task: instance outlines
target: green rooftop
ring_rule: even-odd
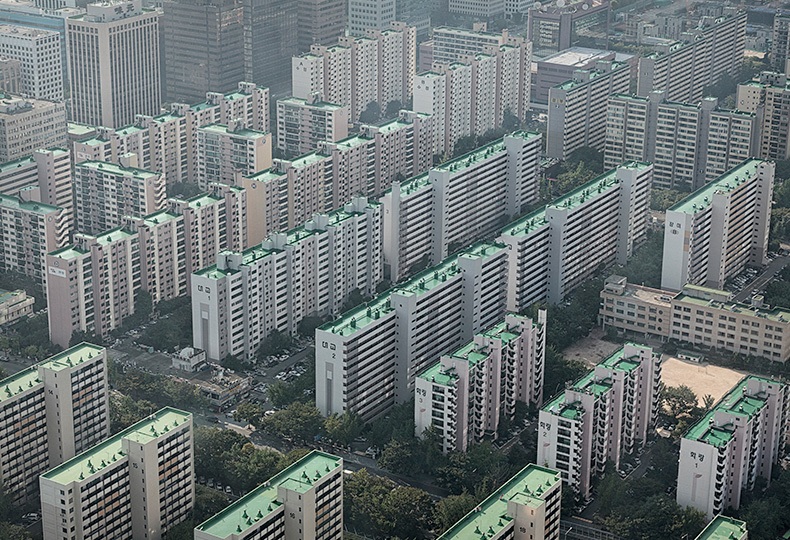
[[[466,154],[460,156],[438,166],[434,170],[456,172],[460,172],[467,168],[479,163],[497,154],[506,150],[504,136],[503,138],[480,147]],[[517,137],[527,140],[542,137],[539,133],[535,132],[521,131],[516,131],[506,136]]]
[[[88,136],[95,132],[95,127],[90,125],[81,123],[73,122],[69,122],[67,125],[67,130],[69,135],[73,137],[83,137]]]
[[[262,519],[278,509],[283,504],[278,499],[278,488],[281,487],[299,493],[305,493],[311,489],[316,481],[335,470],[341,466],[341,458],[318,451],[313,451],[304,457],[206,521],[195,528],[218,538],[227,538],[235,534],[242,534]]]
[[[629,372],[639,367],[641,364],[637,356],[627,357],[625,355],[625,347],[621,347],[611,355],[599,363],[598,365],[606,367],[618,371]],[[646,346],[633,343],[626,343],[625,345],[635,347],[641,349],[649,349]]]
[[[22,158],[15,160],[6,162],[0,164],[0,173],[6,174],[15,169],[21,169],[29,166],[36,163],[32,156],[27,157]]]
[[[513,519],[507,512],[508,501],[512,500],[520,504],[535,508],[540,507],[544,502],[543,495],[561,482],[559,472],[549,469],[530,464],[513,477],[441,536],[438,540],[475,540],[492,537],[498,535],[508,527]]]
[[[325,155],[316,151],[297,157],[296,159],[290,161],[291,165],[295,168],[300,168],[304,167],[326,160],[328,156]]]
[[[714,299],[707,299],[688,294],[681,292],[676,295],[673,300],[702,307],[711,307],[722,310],[747,316],[764,319],[774,322],[782,323],[786,323],[790,322],[790,310],[779,307],[767,308],[765,307],[761,308],[750,305],[751,304],[718,301]],[[716,291],[722,294],[730,294],[725,291]]]
[[[158,177],[159,173],[143,169],[121,166],[123,165],[108,162],[96,161],[84,161],[76,165],[77,168],[82,168],[96,170],[100,170],[106,173],[123,176],[131,175],[145,179],[145,178]]]
[[[334,111],[343,108],[342,105],[321,101],[312,102],[305,99],[294,97],[287,97],[289,98],[279,99],[277,103],[281,103],[303,107],[311,108]]]
[[[0,206],[11,209],[15,209],[40,214],[46,214],[61,211],[60,207],[55,206],[33,201],[26,201],[14,196],[4,195],[0,194]]]
[[[727,516],[717,515],[696,538],[696,540],[741,540],[747,538],[747,532],[746,523]]]
[[[712,203],[713,195],[717,193],[729,193],[745,182],[756,176],[759,166],[765,161],[758,159],[748,159],[718,178],[706,184],[701,188],[668,209],[668,211],[672,211],[690,214],[694,214],[708,207]]]
[[[715,424],[717,413],[722,413],[733,416],[750,417],[758,413],[765,407],[768,398],[767,394],[760,392],[753,394],[748,393],[748,385],[750,381],[769,384],[777,384],[777,382],[767,378],[750,375],[745,377],[734,386],[732,390],[721,399],[699,422],[692,426],[683,437],[687,439],[705,442],[717,447],[727,443],[732,438],[734,431],[733,423]]]
[[[95,238],[98,245],[105,246],[117,241],[125,239],[133,236],[136,234],[122,227],[118,227],[104,232],[100,235],[97,235]]]
[[[38,367],[34,365],[4,379],[0,380],[0,403],[9,400],[31,388],[41,382],[38,375]]]
[[[319,329],[343,336],[347,336],[352,334],[379,319],[384,315],[390,313],[393,309],[390,304],[390,293],[386,292],[369,302],[344,313],[339,319],[326,323]]]
[[[161,210],[143,217],[143,221],[146,225],[153,226],[157,225],[173,220],[177,219],[182,216],[174,214],[166,210]]]
[[[66,260],[73,259],[79,257],[88,253],[88,251],[81,248],[75,245],[69,245],[49,253],[49,255],[55,257]]]
[[[245,128],[240,128],[230,132],[227,125],[218,123],[212,123],[198,128],[203,131],[215,133],[223,135],[235,135],[240,137],[244,137],[252,139],[255,138],[265,138],[267,134],[263,132]]]
[[[101,472],[104,468],[113,464],[125,456],[123,440],[127,439],[139,443],[147,443],[190,420],[192,414],[169,407],[165,407],[149,417],[139,422],[55,468],[42,475],[42,477],[62,485],[84,481]]]
[[[601,61],[609,63],[613,66],[610,71],[604,71],[596,69],[578,70],[589,74],[589,78],[581,81],[577,81],[573,79],[564,82],[553,87],[562,90],[570,90],[581,87],[603,76],[606,76],[628,67],[628,64],[616,61]]]
[[[453,385],[458,378],[454,369],[445,369],[440,362],[437,362],[418,375],[419,378],[445,386]]]

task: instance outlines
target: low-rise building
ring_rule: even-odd
[[[598,319],[604,330],[608,328],[613,328],[619,333],[643,337],[647,339],[652,338],[667,339],[670,334],[672,313],[671,304],[672,299],[675,294],[669,291],[631,284],[627,282],[627,278],[621,276],[613,275],[607,278],[600,294],[601,302]]]
[[[110,429],[106,351],[103,347],[82,343],[0,381],[0,478],[5,492],[16,506],[37,502],[39,475],[86,450],[107,437]]]
[[[194,540],[236,540],[277,538],[284,540],[341,540],[343,535],[343,459],[317,450],[308,454],[194,529]]]
[[[536,540],[560,540],[560,513],[562,482],[558,471],[530,464],[514,476],[448,530],[440,536],[438,540],[464,540],[476,538],[528,538]]]
[[[195,349],[191,347],[186,347],[177,353],[172,355],[172,368],[193,373],[202,369],[207,365],[206,358],[206,352],[200,349]]]
[[[695,540],[748,540],[748,533],[746,523],[742,521],[726,516],[720,514],[715,517],[696,538]]]
[[[10,324],[24,317],[27,317],[33,314],[33,306],[35,302],[34,298],[27,295],[25,291],[21,289],[13,291],[9,291],[0,289],[0,325]]]
[[[450,354],[443,355],[440,361],[418,375],[415,381],[415,430],[418,437],[429,429],[440,437],[443,452],[465,451],[470,444],[479,443],[486,437],[496,439],[501,418],[514,419],[516,401],[536,406],[542,403],[545,354],[546,310],[540,310],[536,321],[524,316],[507,313],[504,321],[485,331],[475,335],[473,341]]]
[[[223,411],[228,409],[231,404],[239,402],[248,397],[251,387],[251,378],[227,372],[226,370],[221,369],[211,372],[210,377],[190,380],[199,390],[201,394],[207,398],[212,408],[217,411]],[[205,351],[201,351],[204,361],[206,357]]]
[[[694,508],[706,514],[709,520],[727,508],[738,509],[744,492],[753,489],[758,477],[770,482],[774,468],[781,457],[788,427],[788,386],[782,382],[752,375],[744,378],[709,411],[698,423],[691,427],[681,440],[678,475],[677,504]]]
[[[166,533],[191,515],[194,501],[194,449],[191,414],[167,407],[113,436],[91,447],[62,464],[41,475],[39,481],[44,537],[50,540],[84,540],[100,537],[113,537],[134,540],[161,540]]]
[[[591,371],[548,402],[539,413],[537,462],[558,470],[564,482],[581,498],[589,499],[592,479],[603,475],[607,461],[611,461],[618,470],[623,456],[645,446],[649,429],[654,425],[659,405],[660,359],[648,346],[626,343],[623,347],[601,362]]]

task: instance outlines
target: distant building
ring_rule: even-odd
[[[159,113],[162,101],[161,92],[159,24],[160,12],[142,7],[141,0],[113,0],[103,3],[88,4],[86,13],[66,18],[66,35],[70,75],[71,119],[78,122],[111,127],[119,127],[132,123],[136,114],[155,115]]]
[[[608,0],[574,1],[569,2],[559,1],[541,3],[539,7],[530,7],[528,13],[528,39],[532,42],[534,55],[539,59],[566,49],[579,46],[606,49],[609,28],[610,6]]]
[[[721,289],[728,278],[737,274],[748,264],[762,265],[766,263],[775,167],[774,163],[750,158],[666,210],[661,284],[663,288],[678,291],[687,283]]]
[[[298,46],[300,52],[308,52],[313,44],[328,45],[337,41],[337,39],[345,34],[347,22],[347,0],[298,0],[298,31],[299,41]]]
[[[471,17],[490,19],[503,15],[505,12],[505,0],[448,0],[448,8],[450,13]]]
[[[67,140],[67,130],[65,104],[61,102],[52,102],[0,93],[0,163],[6,163],[33,155],[35,151],[45,148],[65,147]]]
[[[780,457],[787,433],[788,386],[781,382],[751,375],[744,378],[709,411],[698,423],[691,427],[681,440],[678,475],[677,504],[694,508],[706,514],[709,519],[728,508],[738,509],[744,492],[752,490],[758,477],[770,483],[774,469]]]
[[[81,343],[0,381],[0,476],[5,492],[15,505],[34,504],[38,499],[38,476],[91,447],[108,436],[110,428],[106,350],[102,347],[86,343]]]
[[[0,56],[0,92],[19,95],[22,91],[22,83],[21,64],[19,60],[14,59],[4,56]]]
[[[790,137],[782,119],[790,112],[790,86],[784,73],[763,72],[753,80],[738,85],[736,98],[737,110],[756,115],[759,134],[759,145],[755,154],[765,159],[784,160],[790,158]]]
[[[466,540],[486,536],[492,538],[528,538],[536,540],[560,540],[560,511],[562,483],[558,471],[530,464],[515,475],[486,499],[439,537],[439,540]]]
[[[220,512],[195,528],[194,533],[195,540],[229,540],[278,538],[284,540],[306,540],[310,539],[341,540],[343,533],[343,459],[317,451],[313,451],[242,497]]]
[[[284,95],[289,91],[291,82],[289,60],[298,53],[298,41],[299,37],[298,16],[299,1],[291,0],[242,0],[243,8],[244,50],[244,80],[270,88],[274,95]]]
[[[650,428],[654,425],[659,406],[660,358],[648,346],[626,343],[623,347],[596,365],[592,371],[568,387],[544,406],[539,413],[537,461],[559,470],[562,480],[582,499],[590,498],[592,478],[603,476],[607,462],[611,461],[618,470],[623,456],[632,454],[640,447],[644,448]]]
[[[33,306],[35,299],[27,295],[24,290],[7,291],[0,289],[0,325],[10,324],[22,318],[33,314]]]
[[[440,438],[443,452],[466,451],[469,445],[482,442],[484,437],[497,438],[500,419],[505,418],[513,419],[517,402],[536,406],[542,403],[543,374],[545,370],[545,339],[546,311],[541,309],[536,320],[507,312],[504,321],[474,336],[473,341],[457,350],[442,356],[438,362],[418,375],[415,381],[415,434],[420,438],[428,428]]]
[[[167,407],[115,435],[96,444],[59,466],[49,470],[40,476],[41,505],[44,536],[49,540],[83,540],[105,536],[111,531],[119,538],[134,540],[161,540],[174,527],[190,517],[194,502],[194,446],[191,414]],[[62,516],[70,516],[65,528]]]
[[[364,36],[370,30],[382,30],[389,27],[390,23],[396,20],[396,0],[348,0],[348,32],[350,36]]]
[[[12,24],[0,24],[0,55],[18,61],[17,68],[21,77],[21,85],[16,89],[3,87],[3,92],[22,93],[31,98],[39,100],[62,101],[64,97],[64,80],[61,38],[59,32]],[[9,81],[5,76],[12,67],[7,64],[3,72],[3,81]]]

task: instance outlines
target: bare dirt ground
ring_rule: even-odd
[[[590,366],[593,366],[612,354],[621,345],[607,341],[601,339],[605,332],[599,328],[595,328],[588,336],[572,345],[564,350],[563,354],[566,359],[571,359],[581,361]]]
[[[675,387],[685,385],[692,389],[698,397],[698,404],[702,405],[702,397],[709,393],[717,401],[733,387],[747,373],[740,371],[704,363],[696,363],[664,355],[661,372],[661,381],[667,386]]]

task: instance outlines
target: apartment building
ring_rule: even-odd
[[[32,315],[35,301],[33,297],[27,295],[25,291],[21,289],[10,291],[0,289],[0,325],[12,324],[18,320]]]
[[[108,2],[88,4],[86,13],[66,18],[66,40],[70,72],[71,119],[78,122],[111,127],[119,127],[132,123],[136,114],[154,115],[159,113],[161,102],[159,19],[161,12],[143,7],[140,0],[113,0]]]
[[[368,303],[346,313],[316,330],[316,405],[324,415],[349,411],[369,420],[385,413],[395,404],[405,402],[412,396],[417,375],[436,362],[443,355],[455,350],[481,330],[492,326],[503,317],[504,312],[507,248],[498,244],[477,244],[406,281]],[[421,323],[427,316],[436,324]]]
[[[537,320],[520,315],[507,313],[503,321],[481,333],[476,334],[472,341],[452,353],[443,355],[438,362],[417,376],[415,380],[415,434],[419,437],[429,428],[440,437],[443,452],[466,451],[469,445],[481,442],[485,436],[496,439],[501,418],[514,419],[516,402],[537,406],[542,403],[545,360],[545,338],[546,310],[539,310]]]
[[[40,477],[41,506],[44,537],[48,540],[78,540],[113,537],[135,540],[161,540],[172,528],[190,517],[194,501],[194,454],[191,414],[167,407],[113,436],[91,447]]]
[[[199,3],[180,0],[168,0],[162,3],[162,32],[163,66],[165,74],[165,99],[170,102],[194,103],[200,101],[208,91],[228,92],[233,90],[238,82],[244,79],[244,56],[238,52],[243,50],[243,9],[241,0],[225,0]]]
[[[378,30],[387,28],[388,25],[396,20],[396,0],[349,0],[348,5],[348,34],[352,36],[363,36],[370,30]]]
[[[294,333],[304,317],[334,315],[339,313],[353,291],[372,297],[382,279],[381,238],[382,209],[378,203],[370,203],[364,198],[356,198],[339,211],[328,214],[317,214],[303,226],[284,233],[275,233],[261,243],[242,251],[224,252],[217,255],[216,264],[193,274],[191,284],[193,319],[193,345],[206,351],[209,359],[220,360],[228,354],[248,358],[254,355],[260,343],[273,331]]]
[[[91,129],[83,129],[84,136],[76,135],[72,146],[75,162],[90,160],[110,161],[116,163],[123,161],[138,167],[164,173],[169,183],[194,181],[197,177],[198,128],[211,124],[229,124],[240,120],[244,128],[261,132],[269,132],[269,89],[246,82],[239,82],[237,91],[226,93],[208,92],[205,101],[192,105],[173,103],[168,113],[155,116],[139,114],[134,116],[135,123],[115,129],[101,126]]]
[[[514,38],[505,30],[500,33],[487,32],[486,23],[475,23],[472,29],[440,26],[432,29],[432,59],[434,63],[449,64],[458,61],[463,57],[481,53],[491,46],[496,47],[511,43]]]
[[[81,343],[0,381],[0,442],[0,477],[6,494],[19,506],[37,502],[39,489],[38,480],[39,475],[71,458],[109,436],[109,412],[106,349],[87,343]]]
[[[770,52],[770,58],[773,69],[777,72],[782,73],[786,72],[787,61],[790,56],[790,19],[787,15],[781,12],[777,12],[773,19],[773,28]]]
[[[614,61],[598,61],[594,69],[574,71],[573,79],[549,89],[546,152],[549,157],[565,160],[575,150],[582,147],[592,147],[598,150],[603,150],[605,146],[607,127],[607,103],[609,95],[627,92],[630,84],[631,70],[630,65]]]
[[[433,71],[418,74],[415,79],[414,94],[414,107],[416,111],[436,116],[435,152],[450,154],[458,138],[470,135],[482,135],[490,130],[501,128],[508,114],[525,120],[530,98],[531,58],[531,45],[520,38],[508,38],[503,45],[482,45],[483,51],[461,56],[456,60],[446,64],[436,61]]]
[[[46,289],[49,331],[52,342],[63,347],[68,346],[74,331],[84,332],[102,337],[120,325],[124,318],[134,313],[136,295],[140,287],[139,236],[120,227],[105,232],[98,236],[75,234],[74,244],[47,254],[46,259],[47,268]]]
[[[277,148],[286,155],[294,156],[308,153],[316,149],[320,141],[336,142],[348,137],[349,113],[348,107],[320,101],[314,97],[308,100],[292,97],[283,99],[277,101]]]
[[[239,120],[226,124],[210,124],[199,128],[197,134],[197,183],[205,190],[209,184],[218,183],[234,185],[237,178],[270,168],[272,164],[272,138],[270,133],[265,133],[245,128],[243,122]]]
[[[37,100],[62,101],[64,97],[64,84],[61,41],[60,34],[54,31],[13,24],[0,24],[0,55],[19,62],[19,73],[21,77],[21,86],[14,93],[22,93]]]
[[[726,279],[737,274],[748,264],[764,265],[766,258],[775,166],[773,162],[750,158],[669,208],[666,212],[661,283],[663,288],[677,291],[688,283],[721,289]]]
[[[31,200],[66,209],[70,221],[73,205],[72,182],[70,152],[62,148],[38,149],[31,156],[0,164],[0,193],[17,197],[23,190],[29,192]]]
[[[563,481],[572,489],[578,498],[590,499],[592,477],[601,477],[609,460],[619,469],[622,455],[631,454],[639,447],[644,448],[649,430],[654,424],[659,406],[660,358],[647,346],[627,342],[624,346],[602,361],[591,371],[544,405],[539,414],[537,462],[559,471]]]
[[[121,225],[125,216],[144,216],[164,208],[166,201],[165,179],[163,175],[147,170],[101,161],[83,161],[74,167],[74,178],[75,222],[77,230],[89,234],[97,234]]]
[[[431,166],[433,155],[430,150],[433,133],[433,117],[408,111],[400,111],[398,118],[375,126],[362,125],[359,133],[335,143],[325,142],[319,143],[317,150],[290,160],[275,160],[272,169],[242,178],[239,183],[246,189],[250,208],[262,208],[266,212],[250,213],[248,246],[255,245],[272,233],[285,231],[300,225],[316,213],[325,213],[338,209],[357,196],[377,197],[399,177],[409,177],[423,172]]]
[[[0,93],[0,163],[17,160],[31,156],[35,151],[43,148],[62,147],[66,145],[67,137],[65,104],[61,102],[52,102]]]
[[[38,283],[43,284],[46,276],[46,253],[63,247],[69,242],[70,228],[70,215],[65,209],[30,200],[27,190],[22,190],[19,197],[0,195],[0,270],[7,272],[17,272],[30,277]]]
[[[656,53],[640,58],[637,88],[637,95],[644,96],[655,90],[664,90],[669,101],[696,103],[702,99],[704,88],[717,83],[722,75],[726,73],[734,76],[739,72],[745,50],[746,26],[746,13],[732,9],[724,16],[701,21],[698,27],[686,32],[685,41],[677,41],[659,45]]]
[[[764,159],[784,160],[790,157],[790,149],[787,130],[783,120],[790,110],[790,88],[787,83],[787,75],[781,73],[763,72],[754,80],[739,84],[737,89],[736,100],[738,110],[756,114],[760,132],[760,139],[757,154]]]
[[[751,375],[744,378],[709,411],[698,423],[691,427],[681,440],[678,475],[677,504],[694,508],[706,514],[709,520],[727,508],[739,509],[742,493],[753,489],[758,477],[770,482],[775,465],[782,456],[782,450],[788,426],[788,386],[778,381]]]
[[[384,209],[384,244],[385,272],[391,282],[395,282],[412,272],[413,267],[437,264],[449,254],[495,231],[538,198],[538,168],[541,135],[530,132],[514,133],[403,182],[395,181],[381,199]]]
[[[320,451],[313,451],[308,454],[194,529],[194,540],[238,540],[254,538],[281,538],[285,540],[340,540],[343,535],[343,459]]]
[[[710,522],[695,540],[712,540],[719,539],[744,540],[748,540],[748,533],[746,523],[727,516],[719,514]]]
[[[405,103],[411,98],[416,61],[416,29],[403,23],[388,22],[387,27],[354,37],[354,35],[340,37],[336,45],[313,45],[309,53],[292,58],[292,93],[295,98],[310,100],[315,96],[324,101],[348,107],[351,122],[358,122],[361,113],[373,102],[377,103],[383,112],[391,102]]]
[[[530,538],[536,540],[560,540],[560,511],[562,483],[558,471],[530,464],[514,476],[447,531],[440,536],[438,540],[462,540],[485,536],[493,538]]]
[[[696,189],[722,175],[742,162],[759,153],[760,127],[756,113],[719,108],[717,98],[707,97],[697,104],[672,102],[665,100],[665,91],[653,91],[646,97],[618,94],[609,95],[606,123],[605,166],[612,167],[629,160],[647,161],[654,163],[654,186],[662,188],[690,187]]]
[[[529,40],[533,42],[534,52],[539,59],[575,46],[584,46],[605,49],[608,43],[610,4],[605,0],[595,0],[587,3],[578,2],[537,4],[529,8],[527,26]]]
[[[553,201],[543,209],[537,210],[511,223],[500,231],[499,241],[509,246],[511,255],[509,259],[507,310],[518,313],[538,301],[561,302],[565,295],[585,280],[601,266],[617,262],[623,265],[645,237],[650,187],[652,176],[652,164],[629,162],[594,179],[573,191]]]

